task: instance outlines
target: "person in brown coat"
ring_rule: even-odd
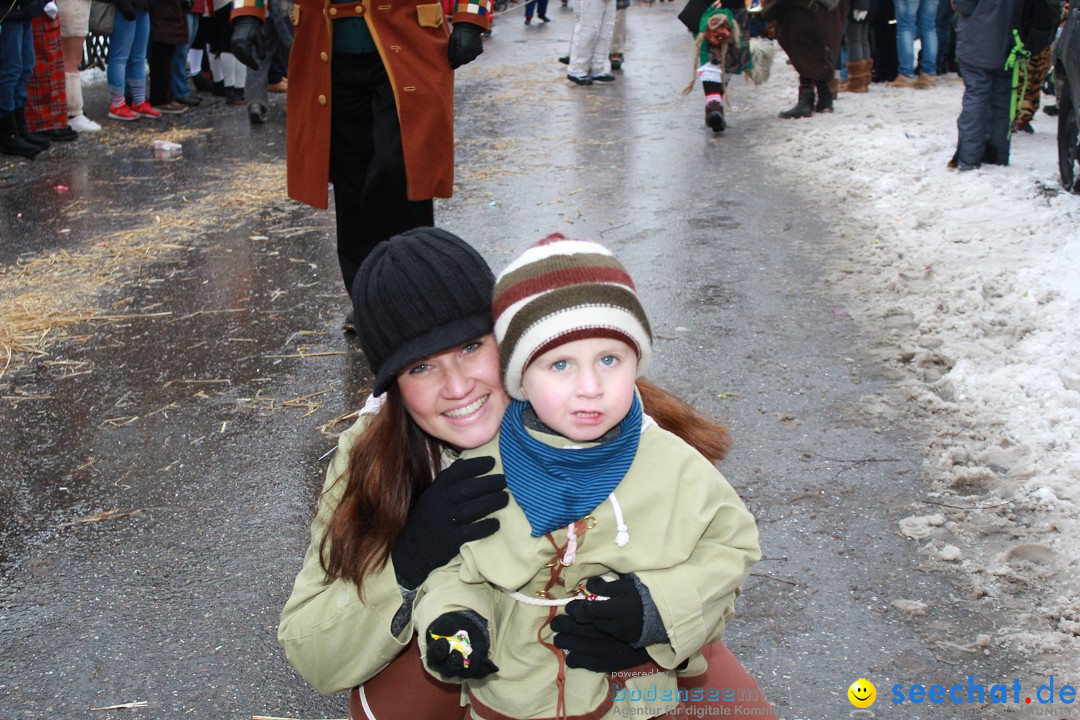
[[[833,96],[829,85],[833,79],[845,27],[845,22],[851,0],[763,0],[762,7],[766,18],[777,22],[777,40],[799,75],[799,99],[795,106],[778,114],[782,118],[810,117],[814,112],[831,112],[833,108]]]
[[[321,209],[327,207],[327,182],[334,182],[338,256],[345,288],[348,292],[361,262],[377,244],[407,229],[434,225],[433,198],[452,195],[453,167],[453,70],[483,53],[481,33],[490,27],[491,0],[457,0],[451,32],[440,1],[411,0],[403,2],[295,0],[292,16],[294,37],[289,64],[287,106],[287,180],[289,197]],[[236,0],[234,5],[232,51],[249,68],[263,52],[261,26],[265,16],[264,0]]]
[[[172,79],[172,69],[177,46],[188,44],[188,31],[186,13],[191,5],[191,0],[151,0],[150,11],[150,42],[148,56],[150,72],[149,100],[151,105],[160,112],[170,114],[180,114],[188,109],[188,105],[178,102],[174,94]]]

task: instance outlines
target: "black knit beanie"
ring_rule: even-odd
[[[373,395],[381,395],[401,370],[411,363],[462,344],[492,331],[491,303],[494,281],[491,269],[477,251],[456,235],[438,228],[424,227],[407,231],[377,245],[359,268],[351,289],[355,323],[359,340],[374,377]]]

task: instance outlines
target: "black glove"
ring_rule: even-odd
[[[266,41],[262,29],[262,21],[253,16],[243,15],[234,19],[230,45],[231,53],[245,65],[253,70],[257,70],[259,63],[266,55]]]
[[[137,14],[132,0],[114,0],[114,4],[116,5],[116,9],[127,21],[135,21]]]
[[[484,30],[480,26],[466,22],[458,22],[453,25],[448,47],[448,57],[451,69],[455,69],[474,60],[483,53],[483,43],[481,34]]]
[[[419,587],[433,570],[446,564],[457,554],[462,544],[489,536],[498,530],[498,520],[484,517],[506,506],[508,501],[504,476],[499,474],[480,477],[493,469],[495,462],[490,456],[457,461],[437,476],[431,486],[420,495],[391,554],[399,585],[410,590]]]
[[[447,678],[457,677],[473,679],[479,679],[498,671],[497,667],[488,657],[490,644],[485,622],[476,613],[466,612],[451,612],[442,615],[430,624],[427,631],[427,652],[426,661],[429,667]],[[447,639],[435,639],[431,636],[452,636],[463,630],[467,632],[472,650],[467,659],[469,663],[465,668],[466,657],[460,652],[454,649]]]
[[[190,12],[194,9],[194,0],[180,0],[180,4],[182,9],[185,13]]]
[[[641,639],[644,623],[644,605],[632,575],[626,575],[610,583],[599,577],[590,577],[586,583],[586,589],[591,593],[608,597],[608,600],[575,600],[566,605],[567,614],[580,623],[591,623],[598,629],[627,643],[637,643]]]
[[[555,633],[553,643],[557,648],[567,651],[566,660],[567,666],[602,673],[619,672],[649,662],[651,658],[645,648],[634,648],[628,643],[618,639],[599,630],[594,624],[578,622],[568,615],[558,615],[552,621],[550,626]]]

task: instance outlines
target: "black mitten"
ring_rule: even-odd
[[[485,621],[473,612],[451,612],[442,615],[430,624],[427,631],[427,647],[426,662],[430,668],[447,678],[458,677],[472,679],[480,679],[499,670],[488,656],[490,644]]]
[[[464,22],[458,22],[453,25],[448,48],[448,57],[451,69],[455,69],[470,62],[483,53],[482,28],[472,23]]]
[[[464,543],[491,535],[499,528],[498,520],[484,517],[506,506],[509,499],[503,474],[484,476],[494,468],[495,462],[490,456],[456,461],[437,476],[431,486],[420,495],[391,554],[399,585],[407,589],[417,589],[433,570],[444,565],[454,557]]]
[[[598,577],[589,578],[586,584],[586,591],[610,598],[606,600],[575,600],[566,606],[567,614],[580,623],[592,623],[597,629],[628,643],[637,643],[641,640],[644,624],[644,605],[632,575],[627,575],[610,582]]]
[[[244,15],[236,18],[232,23],[233,27],[230,43],[230,49],[233,55],[245,65],[253,70],[257,70],[259,63],[266,55],[266,41],[262,28],[263,22],[252,15]]]
[[[633,648],[630,644],[601,631],[592,623],[580,623],[566,615],[558,615],[552,621],[550,626],[555,633],[553,643],[557,648],[567,651],[566,662],[568,667],[588,670],[601,673],[608,673],[622,671],[648,662],[651,658],[645,648]]]

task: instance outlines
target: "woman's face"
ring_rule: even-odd
[[[499,357],[494,335],[488,334],[455,348],[430,356],[408,366],[396,378],[407,411],[420,428],[436,439],[453,448],[460,450],[476,448],[495,438],[510,399],[502,387],[499,369]]]

